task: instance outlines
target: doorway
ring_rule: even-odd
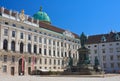
[[[20,59],[18,65],[19,63],[18,68],[18,74],[20,75],[24,75],[25,73],[25,63],[24,59],[20,58],[22,59]]]
[[[11,67],[11,75],[14,75],[15,70],[14,67]]]

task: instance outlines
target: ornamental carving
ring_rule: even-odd
[[[19,15],[20,21],[24,22],[25,20],[25,16],[24,11],[23,9]]]
[[[63,33],[63,34],[69,37],[74,38],[74,36],[70,31],[66,31],[64,32]]]

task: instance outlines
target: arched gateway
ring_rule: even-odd
[[[25,73],[25,61],[22,57],[20,60],[19,58],[18,65],[18,75],[24,75]]]

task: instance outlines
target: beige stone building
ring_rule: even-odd
[[[62,29],[59,28],[52,25],[49,17],[46,13],[42,11],[42,9],[32,17],[27,16],[29,15],[24,14],[24,10],[23,9],[20,13],[18,12],[9,10],[2,7],[0,9],[0,75],[20,75],[22,74],[27,75],[31,73],[31,71],[37,69],[37,70],[48,71],[63,71],[67,65],[68,61],[67,57],[71,56],[72,57],[74,61],[74,65],[76,65],[78,57],[77,49],[80,47],[80,43],[78,35],[75,34],[69,31]]]

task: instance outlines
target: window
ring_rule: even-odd
[[[37,42],[37,36],[34,36],[34,41]]]
[[[31,35],[28,35],[28,40],[31,40]]]
[[[7,66],[5,65],[3,65],[3,72],[7,72]]]
[[[37,64],[37,58],[35,58],[35,64]]]
[[[7,22],[4,23],[7,25],[9,25],[9,23]]]
[[[55,45],[55,41],[53,41],[53,45]]]
[[[113,48],[109,48],[110,53],[113,53]]]
[[[52,63],[51,59],[49,59],[49,65],[53,64]]]
[[[31,57],[28,58],[28,63],[31,63]]]
[[[105,49],[102,49],[102,53],[105,53]]]
[[[112,63],[110,64],[111,68],[114,68],[114,63]]]
[[[57,46],[59,46],[59,42],[57,42]]]
[[[53,56],[55,56],[55,49],[53,52]]]
[[[61,50],[61,57],[63,57],[63,52]]]
[[[34,32],[37,32],[37,30],[34,30]]]
[[[90,48],[90,46],[87,47]]]
[[[7,62],[7,55],[4,55],[4,59],[3,62]]]
[[[51,39],[49,39],[49,45],[51,45]]]
[[[15,41],[12,41],[11,44],[11,50],[14,51],[15,51]]]
[[[51,50],[49,48],[49,56],[51,56]]]
[[[15,37],[15,31],[12,31],[12,37]]]
[[[43,38],[39,37],[39,43],[42,43],[42,39]]]
[[[44,49],[44,55],[46,55],[46,49]]]
[[[120,63],[117,63],[118,67],[119,69],[120,67]]]
[[[61,47],[63,47],[63,42],[61,42]]]
[[[34,53],[37,54],[37,45],[34,45]]]
[[[12,63],[16,62],[15,61],[15,56],[12,56]]]
[[[44,39],[44,44],[48,43],[47,42],[47,39],[45,37]]]
[[[42,58],[40,58],[39,63],[42,64]]]
[[[105,64],[107,63],[103,63],[103,66],[105,69],[107,65]]]
[[[4,29],[4,36],[8,36],[8,29]]]
[[[39,53],[41,54],[42,53],[42,49],[40,47],[39,49]]]
[[[23,25],[22,27],[21,25],[21,29],[24,29]]]
[[[23,33],[20,33],[20,38],[23,39]]]
[[[103,56],[103,61],[106,61],[106,56]]]
[[[67,57],[67,53],[65,51],[65,57]]]
[[[94,53],[97,54],[97,50],[94,50]]]
[[[106,46],[104,45],[103,43],[102,47]]]
[[[59,50],[57,53],[58,58],[60,55],[59,54]]]
[[[14,27],[16,27],[16,24],[11,25]]]
[[[60,60],[58,60],[58,65],[60,65]]]
[[[54,58],[54,65],[56,65],[56,60]]]
[[[112,61],[113,61],[114,58],[112,54],[110,57],[111,62]]]
[[[29,42],[28,47],[28,53],[31,53],[31,44]]]
[[[115,36],[115,40],[119,40],[120,38],[119,34],[116,34]]]
[[[20,46],[20,53],[23,53],[24,45],[21,41]]]
[[[102,35],[101,42],[106,42],[106,38],[107,37],[103,36]]]
[[[97,47],[97,45],[94,45],[94,47]]]
[[[120,47],[117,47],[116,50],[118,52],[120,52]]]
[[[30,27],[28,30],[31,31]]]
[[[8,41],[5,39],[3,42],[3,49],[7,51],[8,49]]]
[[[117,55],[117,60],[120,61],[120,55]]]
[[[119,43],[116,43],[116,45],[119,45]]]
[[[47,59],[45,59],[45,64],[47,64]]]

